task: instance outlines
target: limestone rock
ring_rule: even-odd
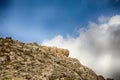
[[[67,49],[63,49],[55,47],[45,46],[40,46],[41,49],[42,47],[45,51],[49,51],[51,53],[58,55],[64,56],[68,57],[69,55],[69,51]]]
[[[98,80],[105,80],[103,76],[101,75],[99,75],[98,78]]]
[[[23,43],[16,40],[12,40],[11,36],[6,38],[0,38],[0,80],[103,80],[105,79],[101,76],[97,76],[97,74],[93,71],[80,63],[77,59],[68,57],[69,56],[69,52],[67,49],[63,49],[54,47],[46,46],[41,46],[36,43]],[[106,79],[109,80],[113,80],[111,79]]]

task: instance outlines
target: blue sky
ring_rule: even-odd
[[[40,43],[45,39],[50,39],[53,37],[57,35],[63,35],[65,38],[68,34],[74,37],[78,36],[76,32],[75,34],[75,30],[79,29],[79,28],[87,26],[89,21],[93,21],[97,23],[98,19],[98,17],[102,16],[106,16],[110,17],[117,14],[120,14],[120,0],[0,0],[0,36],[4,37],[9,36],[13,37],[15,39],[25,42],[36,42]]]

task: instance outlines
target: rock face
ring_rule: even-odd
[[[12,38],[10,37],[5,38],[7,39],[1,38],[0,39],[0,80],[105,80],[104,77],[100,76],[97,76],[95,72],[83,65],[76,59],[68,57],[69,55],[69,51],[66,49],[62,49],[54,47],[40,46],[36,43],[23,43],[16,40],[12,40]]]

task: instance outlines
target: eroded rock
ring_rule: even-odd
[[[35,43],[23,43],[16,40],[12,40],[11,36],[6,38],[0,38],[0,80],[105,80],[104,77],[100,76],[96,76],[98,75],[93,71],[87,67],[81,64],[77,59],[68,57],[69,56],[69,52],[67,49],[63,49],[54,47],[46,46],[41,46],[34,42]],[[107,80],[114,80],[109,78],[108,78]]]

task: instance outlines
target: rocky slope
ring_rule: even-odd
[[[62,49],[54,47],[41,46],[36,43],[23,43],[16,40],[13,40],[9,37],[5,38],[0,38],[0,80],[105,80],[104,77],[96,75],[96,73],[90,69],[83,65],[76,59],[68,57],[69,55],[69,51],[65,49]],[[109,80],[114,80],[112,79],[106,79]]]

